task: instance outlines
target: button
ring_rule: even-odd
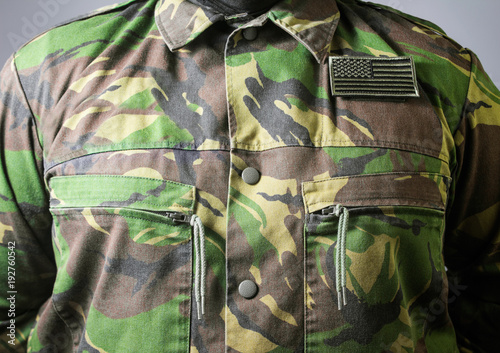
[[[257,295],[258,291],[258,287],[253,281],[249,280],[244,280],[246,281],[241,282],[239,286],[239,294],[243,297],[247,299],[251,299]]]
[[[260,173],[254,168],[253,168],[250,167],[243,170],[242,177],[245,182],[250,185],[254,185],[258,183],[260,179]]]
[[[252,41],[256,39],[258,35],[258,31],[257,28],[253,27],[251,27],[243,29],[243,38],[249,41]]]

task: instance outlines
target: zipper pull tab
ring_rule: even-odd
[[[321,210],[321,214],[325,216],[329,216],[334,214],[335,210],[334,212],[335,206],[330,206],[328,207],[327,207]]]
[[[188,215],[183,213],[177,212],[166,212],[166,216],[171,219],[175,223],[190,223],[191,219],[191,216]]]
[[[322,215],[329,216],[334,215],[338,217],[340,217],[341,213],[346,209],[339,204],[336,205],[327,207],[321,210]]]

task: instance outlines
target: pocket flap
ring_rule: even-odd
[[[192,186],[165,180],[141,177],[105,175],[78,175],[76,176],[64,176],[51,178],[49,182],[51,198],[50,203],[51,208],[67,208],[76,207],[80,208],[93,207],[129,207],[137,209],[152,211],[174,211],[192,214],[195,197],[195,188]]]
[[[346,207],[379,206],[409,206],[424,207],[444,210],[446,202],[448,187],[450,179],[444,175],[429,173],[386,173],[379,174],[339,177],[318,181],[304,182],[302,190],[306,213],[312,213],[336,204],[341,204]]]

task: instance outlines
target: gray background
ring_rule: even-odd
[[[375,2],[391,6],[401,11],[435,22],[445,30],[449,36],[453,38],[462,45],[471,49],[478,55],[490,76],[497,86],[500,87],[500,65],[499,61],[500,53],[500,1],[496,0],[379,0]],[[0,0],[2,7],[0,14],[0,67],[6,61],[9,55],[25,42],[37,34],[57,24],[100,7],[114,3],[118,0]]]

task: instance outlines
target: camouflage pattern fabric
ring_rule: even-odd
[[[107,8],[48,31],[23,47],[4,65],[0,85],[1,158],[0,169],[0,308],[1,352],[244,352],[434,352],[496,352],[499,346],[500,318],[500,95],[473,53],[455,43],[431,23],[376,5],[354,0],[283,0],[262,16],[228,18],[184,0],[137,0]],[[359,100],[331,96],[328,56],[413,57],[420,96],[400,103],[383,99]],[[199,317],[193,289],[196,270],[192,226],[168,218],[169,212],[200,218],[205,228],[206,264],[205,314]],[[338,310],[336,285],[339,217],[322,211],[340,204],[350,212],[345,237],[346,305]],[[15,242],[16,345],[9,344],[8,255]],[[246,300],[239,292],[239,285],[249,279],[259,287],[255,297]],[[250,166],[261,173],[257,183],[247,184],[241,174]],[[250,26],[258,30],[254,41],[248,33]]]

